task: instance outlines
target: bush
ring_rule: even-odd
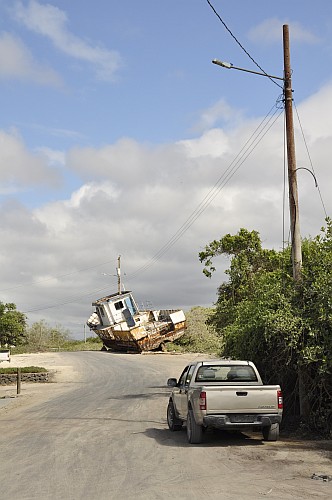
[[[30,366],[28,367],[20,367],[21,373],[43,373],[48,372],[48,370],[42,367]],[[17,372],[18,367],[10,367],[6,368],[0,368],[0,374],[16,374]]]
[[[182,337],[181,337],[174,343],[167,344],[168,350],[172,348],[176,351],[185,352],[196,352],[214,354],[220,353],[221,347],[221,339],[217,334],[212,326],[207,326],[206,321],[214,309],[197,306],[186,313],[186,317],[187,329]]]
[[[88,338],[86,342],[82,341],[74,340],[72,340],[64,342],[60,347],[60,350],[65,351],[84,351],[99,350],[101,349],[103,344],[98,337],[97,341],[95,340],[91,341]]]

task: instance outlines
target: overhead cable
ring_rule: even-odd
[[[325,215],[326,219],[328,217],[324,202],[322,196],[318,183],[316,175],[311,157],[308,146],[305,136],[301,121],[299,115],[295,102],[294,101],[294,105],[296,112],[297,117],[302,135],[308,157],[311,167],[312,172],[314,175],[316,186],[317,187],[320,198]]]
[[[228,32],[240,47],[251,60],[264,74],[267,77],[276,85],[281,88],[283,88],[280,84],[275,81],[272,77],[268,75],[265,71],[256,61],[245,48],[239,41],[235,35],[234,35],[220,15],[216,10],[212,4],[210,0],[207,0],[207,2],[215,14]]]
[[[278,119],[283,111],[278,106],[273,105],[269,111],[246,142],[239,152],[203,199],[192,213],[174,234],[145,265],[142,266],[132,273],[127,273],[127,279],[134,279],[140,274],[148,269],[156,263],[188,230],[193,224],[207,208],[253,152]],[[83,295],[68,298],[63,302],[47,306],[43,306],[25,311],[26,312],[33,312],[69,304],[76,301],[80,298],[88,296],[107,289],[109,285],[99,289],[88,292]]]
[[[174,245],[201,215],[230,180],[251,154],[282,113],[284,112],[279,110],[274,105],[233,160],[211,189],[197,207],[165,245],[144,265],[132,273],[127,276],[132,279],[137,275],[151,267],[157,261]],[[269,116],[274,108],[273,115]]]
[[[89,292],[83,294],[71,296],[72,297],[68,297],[62,301],[49,305],[43,306],[39,306],[23,311],[24,314],[40,311],[57,307],[70,304],[77,301],[78,300],[91,295],[95,296],[97,294],[104,292],[108,289],[109,289],[110,285],[108,283],[108,285],[94,290],[90,290]]]

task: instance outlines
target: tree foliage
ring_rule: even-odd
[[[17,311],[15,304],[11,303],[4,303],[0,302],[0,346],[11,345],[18,345],[23,343],[25,339],[26,317],[23,313]]]
[[[215,353],[219,352],[221,348],[221,341],[220,336],[218,336],[213,326],[207,324],[207,321],[213,310],[214,309],[197,306],[186,312],[186,321],[187,329],[183,336],[178,339],[176,343],[182,347],[184,351],[196,352]]]
[[[290,247],[278,252],[262,248],[259,234],[255,231],[240,230],[236,235],[228,235],[206,246],[205,250],[198,255],[205,267],[203,271],[206,276],[211,276],[214,270],[213,259],[219,255],[224,255],[230,258],[230,265],[226,272],[228,280],[219,286],[216,307],[208,321],[217,331],[222,339],[222,355],[236,358],[251,359],[256,363],[267,383],[280,383],[284,391],[287,416],[300,416],[305,420],[307,425],[323,431],[331,432],[332,418],[332,284],[331,276],[332,262],[332,220],[327,219],[326,226],[316,238],[303,240],[303,264],[301,281],[295,285],[292,277],[291,254]],[[305,406],[301,405],[301,395],[300,384],[305,395]],[[308,408],[306,413],[301,406]]]
[[[27,328],[26,335],[26,343],[30,349],[35,350],[45,350],[49,348],[59,348],[63,343],[69,339],[70,335],[68,331],[59,325],[52,327],[44,320],[40,320],[39,322],[34,322],[31,326]]]

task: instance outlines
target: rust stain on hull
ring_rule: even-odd
[[[171,329],[171,325],[168,325],[161,330],[148,334],[140,338],[136,338],[135,333],[135,329],[127,331],[115,332],[111,327],[103,330],[95,330],[95,332],[100,338],[105,346],[110,349],[116,351],[126,351],[138,353],[157,349],[165,342],[173,341],[179,338],[184,334],[186,327],[185,320]]]

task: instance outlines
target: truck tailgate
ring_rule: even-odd
[[[205,386],[201,389],[206,392],[207,410],[207,414],[230,413],[266,413],[278,411],[278,405],[277,392],[280,386],[247,386],[241,385],[233,386]]]

